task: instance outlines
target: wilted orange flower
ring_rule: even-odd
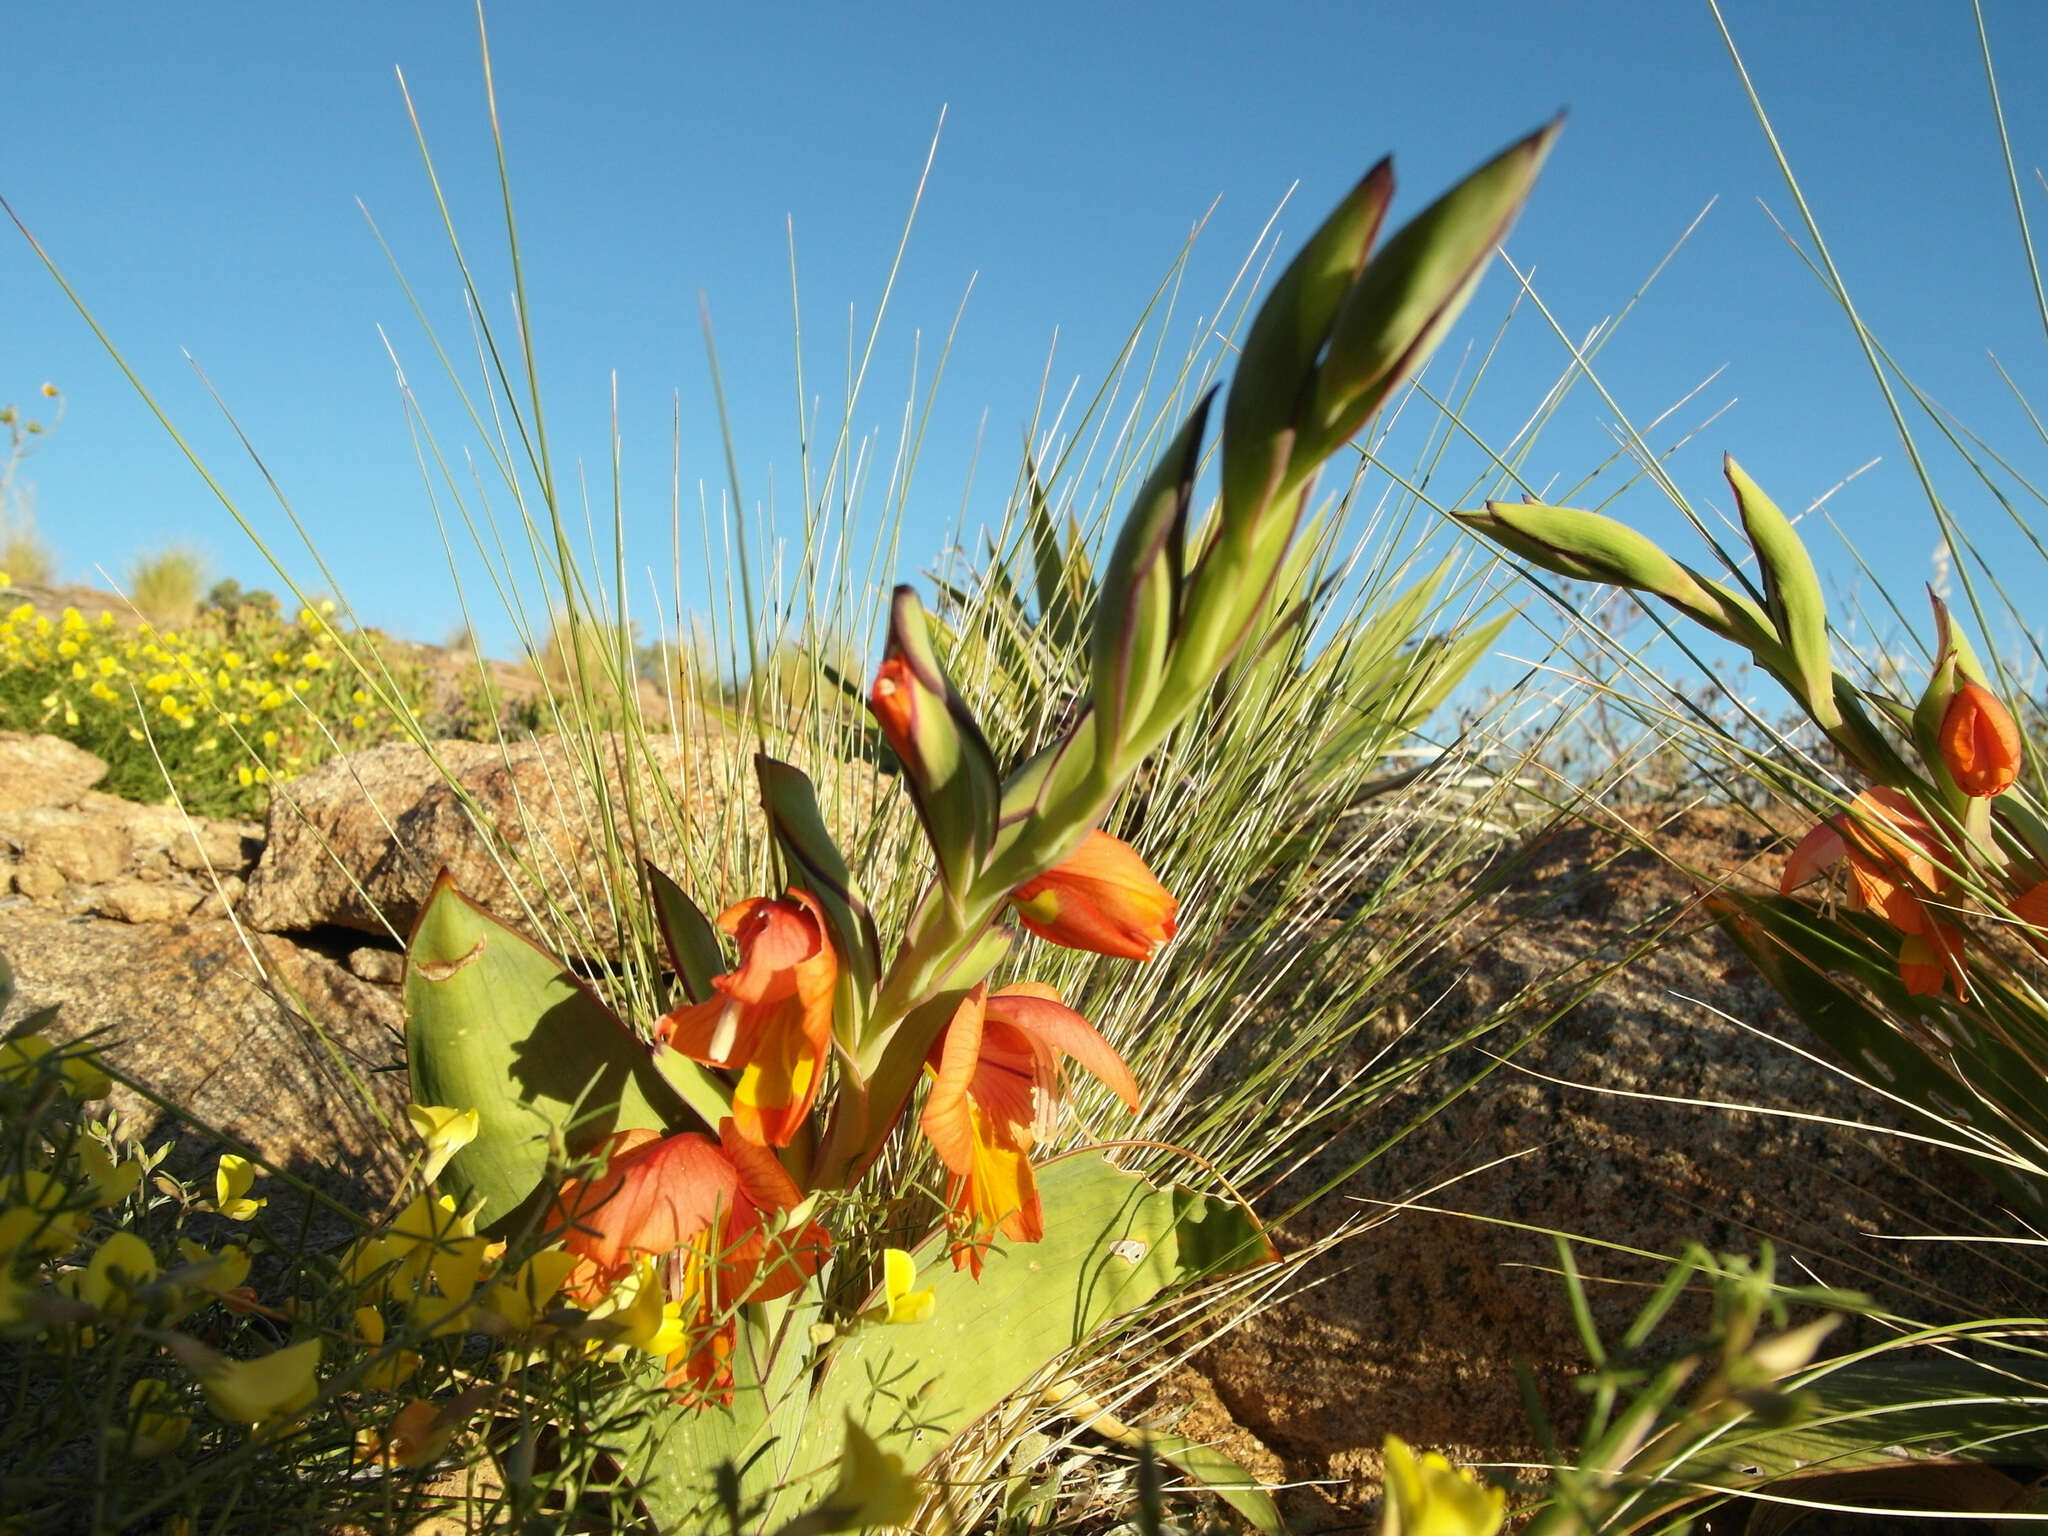
[[[1944,855],[1942,840],[1906,794],[1885,785],[1860,792],[1846,813],[1825,820],[1810,831],[1788,859],[1780,881],[1781,892],[1788,895],[1845,859],[1850,871],[1854,905],[1874,912],[1903,935],[1899,961],[1901,978],[1910,993],[1933,996],[1951,982],[1959,999],[1966,997],[1962,933],[1936,920],[1924,903],[1945,893],[1947,878],[1938,860]]]
[[[1966,681],[1956,690],[1944,713],[1939,730],[1940,753],[1957,785],[1972,798],[1989,798],[2002,794],[2016,782],[2023,752],[2019,728],[2000,700],[1984,686]]]
[[[582,1261],[563,1289],[583,1306],[595,1305],[647,1257],[681,1264],[667,1287],[695,1322],[689,1343],[668,1357],[670,1386],[688,1385],[694,1396],[728,1387],[735,1306],[774,1299],[798,1290],[829,1254],[830,1237],[816,1221],[786,1233],[776,1219],[802,1202],[801,1192],[771,1150],[741,1135],[731,1118],[721,1121],[719,1143],[694,1133],[623,1132],[614,1138],[606,1172],[590,1180],[565,1182],[549,1222],[566,1228],[561,1242]]]
[[[1125,1063],[1085,1018],[1061,1004],[1054,989],[1028,982],[989,993],[979,985],[963,1000],[928,1061],[937,1074],[921,1119],[922,1129],[951,1174],[949,1197],[957,1239],[952,1253],[956,1269],[970,1266],[977,1277],[996,1231],[1018,1242],[1038,1242],[1043,1236],[1042,1212],[1028,1152],[1054,1127],[1062,1091],[1061,1055],[1071,1056],[1113,1090],[1134,1113],[1140,1105],[1137,1087]]]
[[[1064,946],[1139,960],[1149,959],[1155,947],[1173,937],[1178,904],[1130,845],[1100,830],[1093,830],[1074,853],[1051,869],[1018,887],[1011,897],[1024,927],[1041,937]]]
[[[732,1108],[741,1135],[767,1146],[786,1146],[796,1136],[818,1093],[830,1044],[834,993],[839,967],[822,912],[808,892],[793,890],[782,898],[749,898],[721,912],[718,925],[736,938],[742,959],[737,970],[712,979],[720,997],[679,1007],[658,1022],[654,1033],[678,1051],[703,1063],[740,1070]]]

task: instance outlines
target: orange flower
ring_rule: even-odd
[[[2011,910],[2020,921],[2038,930],[2048,933],[2048,882],[2043,882],[2032,887],[2012,901]]]
[[[712,979],[720,997],[678,1007],[656,1024],[656,1036],[683,1054],[710,1065],[740,1070],[732,1108],[741,1135],[765,1146],[786,1146],[794,1139],[818,1093],[830,1044],[834,995],[839,967],[822,912],[808,892],[794,889],[782,898],[749,898],[721,912],[718,925],[737,939],[742,961],[737,970]]]
[[[928,1061],[936,1076],[922,1116],[922,1130],[951,1174],[949,1198],[956,1235],[953,1256],[956,1269],[970,1266],[977,1279],[996,1231],[1016,1242],[1038,1242],[1043,1236],[1042,1213],[1028,1152],[1053,1129],[1062,1092],[1061,1055],[1071,1056],[1113,1090],[1134,1113],[1140,1105],[1137,1087],[1126,1065],[1088,1021],[1060,1003],[1053,988],[1025,983],[990,993],[978,985],[963,1000]]]
[[[1023,925],[1038,936],[1066,946],[1140,960],[1149,959],[1156,946],[1172,938],[1176,928],[1177,901],[1157,880],[1133,847],[1100,830],[1093,830],[1074,853],[1051,869],[1018,887],[1011,896]]]
[[[1939,729],[1939,745],[1942,758],[1959,788],[1972,798],[1989,798],[2002,794],[2016,782],[2022,756],[2022,740],[2015,721],[1996,696],[1979,684],[1965,681],[1956,691],[1945,710]]]
[[[721,1123],[719,1144],[693,1132],[665,1136],[643,1129],[614,1136],[607,1170],[591,1180],[564,1183],[549,1222],[565,1228],[562,1245],[581,1259],[563,1289],[584,1307],[598,1303],[645,1258],[681,1261],[668,1287],[694,1321],[689,1342],[668,1357],[670,1386],[689,1384],[694,1396],[728,1387],[735,1306],[789,1295],[816,1273],[830,1249],[830,1237],[816,1221],[786,1233],[775,1218],[801,1204],[802,1194],[772,1151],[740,1134],[732,1118]]]
[[[901,654],[886,655],[879,665],[868,699],[869,705],[892,748],[905,764],[917,763],[915,702],[917,682],[908,660]]]
[[[1966,997],[1966,979],[1962,966],[1963,940],[1960,931],[1935,920],[1924,900],[1942,896],[1948,880],[1938,861],[1945,854],[1941,839],[1905,793],[1882,785],[1860,792],[1847,812],[1813,827],[1789,857],[1780,882],[1781,893],[1788,895],[1845,859],[1852,879],[1852,905],[1874,912],[1903,935],[1899,958],[1900,974],[1909,992],[1932,996],[1952,982],[1958,999]]]

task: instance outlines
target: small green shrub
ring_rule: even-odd
[[[205,557],[187,546],[173,546],[137,558],[128,569],[129,598],[144,617],[156,624],[180,624],[191,620],[199,604],[206,566]]]

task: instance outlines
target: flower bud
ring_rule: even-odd
[[[1957,785],[1971,798],[1990,798],[2004,793],[2016,782],[2023,752],[2020,732],[2010,713],[1989,689],[1968,680],[1956,689],[1943,715],[1938,735],[1941,758]]]
[[[1358,431],[1399,383],[1420,367],[1465,307],[1494,251],[1521,208],[1562,125],[1561,117],[1520,141],[1464,179],[1396,233],[1351,286],[1334,318],[1326,359],[1315,375],[1312,412],[1295,452],[1296,464],[1315,465]]]
[[[1743,523],[1756,553],[1764,581],[1767,607],[1790,662],[1790,675],[1781,679],[1793,688],[1815,722],[1830,731],[1842,722],[1833,696],[1834,676],[1829,647],[1825,602],[1813,562],[1789,519],[1731,457],[1724,456],[1724,473],[1734,491]]]
[[[911,587],[899,585],[894,595],[887,649],[868,697],[869,706],[903,769],[906,782],[948,889],[957,897],[965,893],[993,842],[1001,788],[994,758],[968,706],[946,674],[931,643],[923,609]]]
[[[1017,888],[1012,897],[1021,923],[1030,931],[1056,944],[1144,961],[1159,944],[1171,939],[1176,929],[1177,902],[1129,844],[1095,829],[1067,859]]]

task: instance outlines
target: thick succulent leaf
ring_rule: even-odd
[[[441,1173],[441,1186],[461,1204],[480,1199],[479,1224],[496,1224],[515,1212],[542,1184],[551,1137],[559,1134],[572,1154],[587,1152],[616,1130],[667,1129],[685,1117],[685,1108],[653,1068],[647,1049],[584,983],[545,950],[462,895],[444,872],[421,913],[409,945],[406,966],[407,1052],[414,1102],[478,1111],[480,1131]]]
[[[1046,1235],[1037,1245],[998,1244],[979,1281],[948,1266],[944,1234],[934,1234],[917,1254],[921,1281],[937,1289],[936,1310],[925,1323],[866,1326],[838,1343],[823,1373],[790,1467],[799,1485],[825,1474],[839,1459],[842,1413],[852,1410],[881,1444],[914,1470],[926,1464],[952,1437],[1030,1382],[1055,1359],[1169,1288],[1274,1260],[1275,1253],[1253,1215],[1243,1205],[1179,1188],[1159,1189],[1109,1164],[1098,1152],[1084,1152],[1052,1162],[1039,1171]]]
[[[720,1483],[739,1493],[744,1505],[772,1478],[773,1419],[784,1435],[794,1434],[795,1424],[783,1410],[803,1399],[787,1377],[770,1384],[761,1365],[772,1353],[766,1309],[755,1305],[741,1310],[731,1362],[735,1386],[731,1404],[696,1407],[660,1407],[648,1415],[646,1430],[626,1459],[627,1474],[662,1532],[702,1531],[724,1528]],[[794,1348],[786,1352],[800,1361],[803,1351]],[[795,1330],[801,1339],[804,1323]]]

